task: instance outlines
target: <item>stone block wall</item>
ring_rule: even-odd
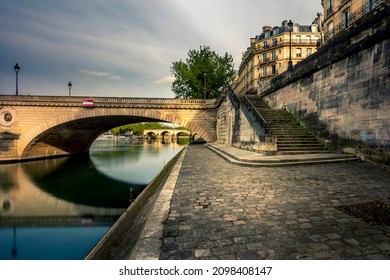
[[[354,140],[373,146],[385,153],[389,153],[390,131],[390,39],[386,37],[381,41],[344,59],[319,70],[286,86],[263,96],[270,106],[277,109],[285,108],[299,117],[305,125],[313,130],[320,136],[335,141],[342,142],[348,140]]]
[[[216,116],[217,108],[214,104],[215,100],[207,102],[197,100],[153,99],[133,99],[124,101],[120,98],[113,98],[110,104],[101,99],[97,98],[97,105],[93,108],[83,108],[80,101],[76,97],[70,101],[68,97],[13,96],[0,96],[0,161],[23,160],[52,157],[87,152],[91,143],[101,134],[109,129],[125,124],[146,121],[165,121],[175,123],[188,128],[198,138],[211,142],[216,140]]]
[[[256,131],[254,127],[254,121],[249,117],[248,113],[244,113],[242,106],[239,108],[235,108],[227,96],[225,98],[218,108],[217,117],[217,141],[222,144],[263,153],[263,152],[272,153],[276,151],[277,147],[275,141],[260,141],[261,138]],[[233,137],[234,129],[238,130],[236,133],[236,139]],[[240,111],[236,115],[236,110]],[[234,128],[235,123],[238,125]],[[238,120],[234,119],[238,117]]]

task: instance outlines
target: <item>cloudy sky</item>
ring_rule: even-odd
[[[322,12],[321,0],[131,0],[0,0],[0,94],[15,94],[15,74],[13,67],[17,62],[21,68],[19,75],[19,94],[28,95],[68,95],[68,81],[73,82],[72,95],[79,96],[164,97],[175,97],[170,88],[172,80],[170,69],[172,62],[187,58],[188,50],[199,49],[200,46],[209,46],[213,50],[222,55],[227,52],[233,56],[236,67],[240,64],[242,52],[249,46],[249,38],[261,34],[261,28],[265,25],[277,26],[285,19],[302,24],[311,24],[318,12]]]

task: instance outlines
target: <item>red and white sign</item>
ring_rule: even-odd
[[[84,100],[83,103],[83,107],[86,108],[93,108],[94,106],[94,100],[92,99],[87,99],[89,100]]]

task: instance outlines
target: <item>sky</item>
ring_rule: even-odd
[[[283,20],[290,20],[307,26],[312,23],[318,12],[323,12],[320,0],[118,0],[0,0],[0,95],[15,95],[16,77],[13,67],[17,62],[21,68],[18,77],[18,89],[20,95],[44,95],[65,96],[69,94],[68,81],[72,83],[71,96],[103,96],[170,98],[175,96],[170,87],[173,80],[170,69],[172,62],[186,59],[189,50],[199,50],[201,46],[209,46],[212,50],[221,55],[228,53],[232,55],[237,70],[243,53],[249,45],[250,38],[260,34],[264,25],[279,26]]]

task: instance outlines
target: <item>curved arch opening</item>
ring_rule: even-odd
[[[154,111],[151,113],[144,110],[127,110],[118,111],[118,115],[113,115],[111,110],[107,109],[76,112],[49,120],[38,125],[27,134],[23,135],[22,140],[18,143],[19,156],[21,160],[31,159],[55,157],[88,152],[91,145],[99,136],[113,128],[129,124],[144,122],[173,122],[189,128],[192,133],[196,132],[198,135],[202,135],[205,139],[209,141],[213,140],[213,135],[205,129],[200,126],[196,121],[181,119],[173,115],[166,115]]]

